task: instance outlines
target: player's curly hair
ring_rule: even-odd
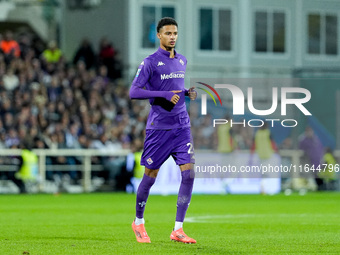
[[[160,30],[163,26],[170,25],[176,25],[174,26],[178,27],[177,23],[175,19],[170,17],[165,17],[161,19],[160,19],[157,26],[157,32],[158,34]]]

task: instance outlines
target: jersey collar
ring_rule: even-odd
[[[160,47],[159,47],[157,51],[159,53],[169,58],[170,58],[170,52],[169,52],[165,50]],[[177,53],[175,49],[174,52],[174,58],[177,58]]]

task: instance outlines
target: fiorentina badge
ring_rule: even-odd
[[[151,157],[147,159],[147,162],[150,166],[153,162],[153,160],[151,158]]]

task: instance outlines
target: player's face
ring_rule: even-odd
[[[160,30],[158,34],[157,32],[157,36],[160,40],[160,43],[165,49],[170,50],[174,48],[176,43],[178,34],[177,30],[177,26],[173,25],[165,25],[167,26],[163,26]]]

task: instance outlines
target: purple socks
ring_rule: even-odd
[[[183,222],[185,217],[186,212],[188,208],[191,198],[194,180],[194,174],[193,170],[186,170],[181,172],[182,177],[178,195],[177,204],[176,222]],[[137,191],[136,212],[136,217],[142,219],[144,214],[145,207],[149,194],[151,188],[155,181],[155,178],[150,177],[144,174],[143,178],[139,186]]]
[[[138,188],[137,192],[136,211],[136,217],[139,218],[143,218],[145,207],[149,194],[149,192],[151,188],[155,181],[155,178],[150,177],[145,174],[144,174],[143,178]]]
[[[191,198],[193,185],[194,181],[194,174],[193,170],[185,170],[181,172],[181,174],[182,178],[178,195],[177,206],[176,222],[183,222],[185,217],[186,212],[188,208]]]

